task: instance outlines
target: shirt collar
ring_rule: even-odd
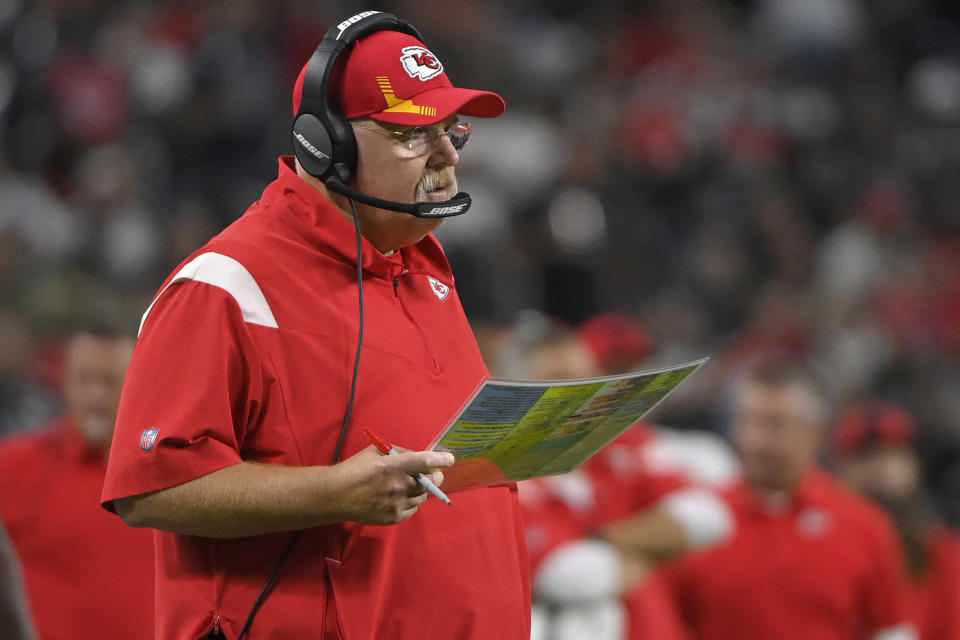
[[[824,472],[818,469],[812,469],[805,474],[797,488],[791,493],[762,490],[751,487],[741,480],[733,491],[733,499],[751,511],[773,516],[799,512],[802,508],[823,504]]]
[[[292,156],[284,156],[279,159],[278,178],[264,190],[264,202],[285,201],[298,220],[303,223],[296,226],[306,241],[345,264],[356,266],[356,241],[354,225],[333,203],[297,174]],[[438,242],[431,233],[415,245],[403,248],[389,256],[383,254],[364,237],[360,238],[363,270],[368,274],[376,277],[392,279],[405,270],[430,273],[447,282],[453,282],[448,263]]]

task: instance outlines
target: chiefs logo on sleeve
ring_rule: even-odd
[[[425,48],[417,46],[406,47],[401,50],[404,55],[400,59],[403,67],[411,78],[418,78],[422,81],[426,81],[434,77],[443,72],[443,66],[434,54]]]
[[[428,277],[431,289],[438,299],[442,301],[446,299],[449,296],[450,290],[449,286],[432,277]]]

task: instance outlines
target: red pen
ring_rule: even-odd
[[[368,438],[383,454],[390,455],[398,455],[400,451],[370,426],[363,426],[364,433]],[[452,502],[425,474],[419,472],[412,475],[417,482],[429,492],[448,505]]]

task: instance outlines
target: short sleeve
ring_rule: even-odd
[[[112,511],[112,500],[171,487],[240,462],[243,436],[260,406],[263,386],[256,346],[239,305],[227,290],[204,282],[188,280],[166,287],[148,310],[124,384],[102,497],[103,506]]]

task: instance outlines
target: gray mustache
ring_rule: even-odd
[[[455,193],[457,189],[457,182],[455,177],[446,171],[428,171],[417,185],[416,194],[417,201],[425,200],[428,193],[433,190],[439,188],[449,188]]]

